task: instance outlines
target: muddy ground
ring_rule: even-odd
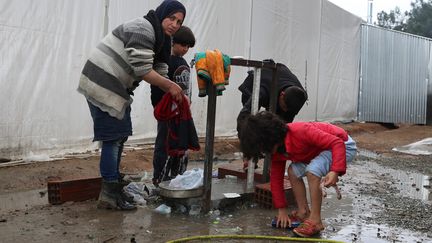
[[[46,188],[47,180],[53,178],[72,179],[98,176],[98,155],[96,150],[93,154],[70,155],[64,160],[5,166],[0,166],[0,242],[7,242],[31,240],[37,242],[160,242],[193,235],[224,234],[251,234],[292,236],[291,232],[273,229],[268,225],[275,212],[271,210],[258,208],[254,202],[196,217],[174,212],[169,215],[161,215],[153,212],[155,205],[150,204],[133,212],[114,212],[95,209],[95,201],[68,203],[58,206],[47,205]],[[320,237],[348,242],[432,242],[432,211],[429,179],[432,175],[432,156],[415,156],[392,151],[394,147],[405,145],[432,136],[432,127],[416,125],[391,125],[371,123],[337,124],[346,129],[356,141],[360,151],[354,163],[350,165],[346,174],[339,183],[345,197],[339,202],[332,197],[325,199],[323,206],[323,215],[326,228]],[[128,145],[125,151],[121,169],[126,174],[151,175],[152,145]],[[238,141],[234,138],[217,138],[215,144],[215,160],[224,161],[228,163],[242,163],[233,155],[238,151]],[[204,149],[190,154],[191,164],[200,166],[204,157]]]

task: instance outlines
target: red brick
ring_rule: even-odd
[[[261,207],[271,209],[273,208],[272,196],[270,188],[270,183],[266,183],[262,184],[259,184],[255,186],[255,195],[254,193],[255,202]],[[288,178],[286,177],[285,176],[284,183],[284,191],[289,205],[295,205],[295,203],[294,196],[292,192],[291,185]]]
[[[95,178],[90,178],[70,180],[58,180],[48,181],[48,200],[50,204],[61,204],[68,201],[72,201],[76,202],[79,201],[83,201],[91,199],[97,199],[101,189],[101,185],[102,179],[100,176]]]
[[[247,171],[243,171],[243,165],[233,164],[227,164],[229,165],[224,165],[218,168],[218,178],[220,179],[225,178],[226,175],[231,175],[235,176],[240,179],[247,179]],[[254,180],[260,182],[261,182],[262,178],[262,170],[257,169],[254,173]]]

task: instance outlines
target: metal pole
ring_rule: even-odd
[[[278,98],[277,82],[279,78],[279,72],[280,66],[281,65],[277,64],[275,69],[273,69],[271,85],[270,86],[270,112],[275,113],[276,111],[277,100]],[[264,161],[263,171],[262,176],[262,182],[265,183],[269,181],[269,169],[271,165],[271,154],[266,154]]]
[[[257,67],[255,68],[268,68],[273,70],[272,80],[271,84],[270,105],[270,111],[274,113],[276,112],[277,93],[276,88],[277,90],[278,71],[277,71],[280,65],[274,63],[258,61],[254,60],[248,60],[235,58],[231,58],[231,65],[234,66]],[[268,168],[271,161],[271,155],[267,154],[264,161],[263,172],[263,182],[268,182],[269,180]],[[249,188],[249,177],[250,177],[248,169],[248,181],[247,179],[248,185]],[[248,168],[255,168],[250,163]],[[259,75],[255,75],[256,78]],[[254,80],[254,85],[256,82]],[[252,109],[251,113],[254,110]]]
[[[213,161],[214,139],[215,122],[216,104],[216,92],[215,88],[212,84],[208,84],[207,92],[208,92],[207,120],[206,129],[205,153],[204,170],[204,188],[203,213],[209,212],[211,208],[211,193],[212,171]]]
[[[259,109],[259,96],[260,90],[261,72],[261,68],[254,67],[254,78],[252,94],[251,114],[253,115],[257,113]],[[252,160],[248,161],[247,183],[247,191],[253,191],[255,165],[258,161],[257,157]]]

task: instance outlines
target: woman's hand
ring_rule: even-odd
[[[288,210],[285,208],[279,208],[278,211],[277,221],[276,226],[279,227],[284,228],[291,227],[291,221],[288,214]]]
[[[179,103],[182,101],[183,97],[183,93],[181,87],[174,82],[160,75],[160,74],[153,70],[152,70],[146,74],[142,77],[142,79],[151,84],[157,86],[162,89],[162,90],[171,94],[175,101]]]
[[[175,100],[179,103],[182,101],[183,97],[183,92],[180,86],[177,84],[171,81],[170,80],[171,84],[169,86],[168,91]]]

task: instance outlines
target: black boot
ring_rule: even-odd
[[[97,207],[101,209],[112,209],[127,210],[131,210],[136,209],[136,206],[126,201],[122,195],[123,193],[121,184],[118,182],[109,182],[103,181],[101,191],[99,196],[98,203]]]

